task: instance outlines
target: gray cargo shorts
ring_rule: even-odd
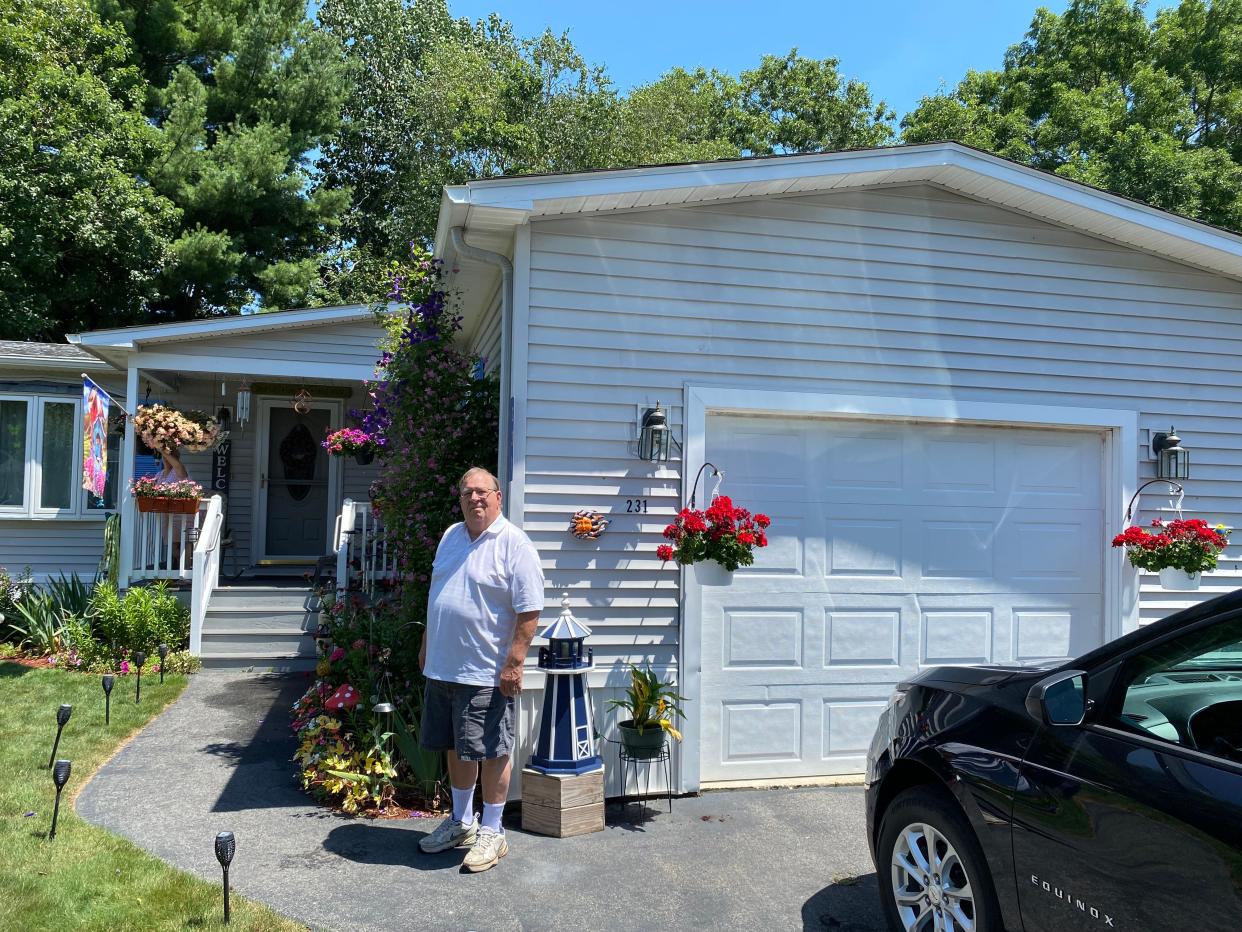
[[[459,759],[466,761],[478,761],[508,756],[512,752],[515,714],[513,697],[505,697],[499,688],[447,682],[430,679],[426,683],[420,733],[420,745],[430,751],[455,751]]]

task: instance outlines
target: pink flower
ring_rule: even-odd
[[[122,675],[128,674],[130,670],[128,661],[122,661],[120,667],[120,671]]]
[[[345,656],[345,650],[340,647],[336,647],[330,656],[329,661],[333,663],[337,662]]]

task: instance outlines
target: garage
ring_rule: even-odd
[[[771,515],[770,545],[726,587],[701,589],[700,778],[704,783],[823,776],[861,772],[875,720],[896,682],[928,666],[950,663],[1031,662],[1074,656],[1104,641],[1104,432],[910,421],[712,414],[706,418],[704,453],[725,475],[721,491],[742,506]]]

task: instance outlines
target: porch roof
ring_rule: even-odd
[[[191,343],[368,321],[373,318],[370,305],[347,305],[330,307],[295,309],[199,320],[91,331],[66,336],[68,343],[122,371],[132,365],[149,370],[162,370],[181,374],[238,375],[264,378],[331,381],[359,381],[373,376],[373,360],[364,365],[353,362],[325,363],[319,360],[274,359],[251,355],[179,353],[177,348]]]

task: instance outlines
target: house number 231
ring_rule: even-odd
[[[626,509],[627,513],[648,513],[648,499],[626,499]]]

